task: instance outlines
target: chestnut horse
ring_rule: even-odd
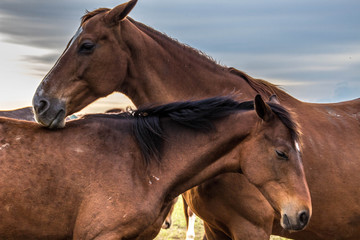
[[[131,113],[88,115],[81,119],[68,122],[68,128],[52,131],[41,127],[35,123],[0,117],[0,172],[0,239],[153,239],[159,231],[173,199],[186,190],[223,172],[240,172],[263,193],[272,205],[282,216],[281,224],[286,229],[300,229],[306,226],[311,215],[311,202],[299,152],[296,147],[299,136],[297,125],[287,110],[275,102],[264,103],[260,95],[253,101],[239,103],[228,97],[218,97],[190,102],[178,102],[156,107],[140,109]]]
[[[194,189],[188,202],[197,215],[205,221],[206,231],[220,239],[268,239],[271,233],[298,239],[360,239],[360,233],[360,158],[360,99],[335,104],[316,104],[299,101],[270,83],[256,79],[234,69],[221,66],[197,51],[174,40],[126,16],[134,6],[137,1],[131,1],[111,9],[98,9],[83,16],[80,27],[55,65],[45,77],[35,93],[33,103],[38,121],[47,127],[60,127],[64,125],[64,116],[78,111],[96,99],[116,91],[126,94],[137,106],[150,103],[165,103],[177,100],[203,98],[236,91],[241,93],[239,99],[245,100],[252,99],[259,92],[264,98],[276,93],[281,103],[296,112],[304,134],[302,149],[304,164],[314,209],[312,219],[308,227],[303,231],[292,234],[279,230],[279,225],[274,219],[277,215],[263,196],[242,174],[224,174]]]

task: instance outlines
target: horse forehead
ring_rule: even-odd
[[[266,133],[271,135],[275,137],[279,137],[280,136],[284,137],[284,138],[288,136],[290,137],[290,131],[280,120],[278,121],[274,121],[264,126]]]
[[[103,16],[104,15],[100,13],[100,14],[94,16],[84,22],[81,26],[83,27],[84,31],[91,31],[95,32],[101,28],[105,28],[105,22],[106,21],[102,20]]]
[[[296,148],[295,140],[292,136],[290,131],[286,126],[281,123],[277,123],[269,126],[265,127],[264,132],[265,130],[264,134],[267,139],[271,141],[276,142],[279,144],[284,144],[286,143],[288,145],[295,146]]]

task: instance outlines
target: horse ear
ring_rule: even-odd
[[[130,1],[117,6],[110,10],[105,17],[105,20],[107,24],[112,25],[116,25],[127,16],[137,3],[137,0],[130,0]]]
[[[271,96],[270,95],[269,102],[277,104],[281,104],[280,103],[277,96],[275,94]]]
[[[260,95],[258,93],[255,98],[255,108],[256,112],[260,118],[267,122],[271,120],[273,117],[273,113],[271,109],[268,104],[265,103]]]

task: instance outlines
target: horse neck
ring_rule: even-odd
[[[131,58],[129,61],[127,78],[117,91],[125,93],[136,105],[142,105],[150,103],[165,103],[178,100],[197,99],[218,95],[228,94],[235,91],[240,92],[242,99],[250,99],[257,93],[240,77],[229,72],[227,68],[221,66],[202,54],[169,38],[166,36],[138,23],[128,20],[122,22],[120,34],[131,52]]]
[[[250,134],[258,119],[252,110],[241,114],[233,114],[225,119],[216,122],[216,129],[210,133],[201,133],[186,129],[175,124],[163,124],[164,128],[167,133],[160,167],[153,167],[151,171],[161,183],[162,190],[166,192],[170,200],[187,190],[217,175],[227,172],[237,172],[241,171],[241,164],[238,155],[242,143]]]

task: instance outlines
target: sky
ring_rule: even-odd
[[[130,14],[131,17],[207,54],[223,65],[237,68],[256,78],[261,78],[279,85],[290,94],[303,101],[320,103],[344,101],[360,97],[360,0],[218,0],[138,0],[137,4]],[[12,109],[31,105],[32,96],[41,80],[52,67],[79,26],[81,16],[87,11],[102,7],[111,8],[126,1],[102,0],[89,0],[85,1],[75,0],[0,0],[0,110]],[[108,102],[116,104],[117,98],[108,98]]]

